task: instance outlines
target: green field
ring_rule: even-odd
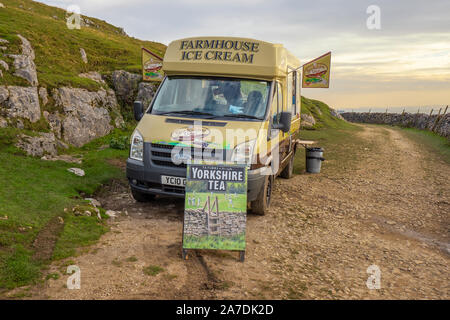
[[[244,251],[246,246],[246,240],[245,233],[238,235],[229,237],[215,236],[208,236],[198,237],[189,235],[185,235],[183,241],[183,249],[206,249],[229,250]]]
[[[83,198],[93,193],[102,185],[114,179],[123,179],[124,175],[122,170],[110,164],[109,160],[116,159],[123,161],[127,158],[128,150],[124,150],[99,147],[123,136],[129,136],[130,132],[117,129],[110,135],[93,141],[80,149],[72,148],[69,153],[83,158],[83,164],[76,164],[59,161],[47,161],[25,156],[14,147],[15,128],[0,129],[0,181],[0,250],[0,291],[33,283],[41,280],[41,270],[51,261],[40,259],[38,255],[40,248],[36,248],[33,244],[38,235],[54,228],[54,222],[57,217],[61,217],[65,224],[57,232],[51,260],[66,258],[75,254],[78,247],[91,244],[108,230],[105,221],[108,217],[104,214],[101,222],[95,217],[75,216],[70,212],[64,212],[65,208],[86,204]],[[66,171],[70,167],[80,167],[86,174],[83,178]]]
[[[239,212],[246,211],[247,205],[247,194],[231,194],[229,198],[232,198],[232,203],[226,199],[225,194],[221,194],[217,193],[211,197],[211,193],[204,193],[196,192],[195,194],[191,193],[187,193],[185,199],[185,209],[202,209],[207,200],[208,196],[210,196],[211,209],[217,195],[219,202],[219,211],[224,212]],[[197,199],[200,199],[201,205],[199,206],[188,203],[188,198],[193,196],[196,200],[197,205]]]

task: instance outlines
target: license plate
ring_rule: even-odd
[[[177,186],[181,186],[184,187],[186,183],[186,178],[173,176],[168,176],[162,175],[161,178],[161,183],[167,185]]]

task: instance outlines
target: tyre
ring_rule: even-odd
[[[131,192],[134,199],[138,202],[147,202],[153,200],[155,197],[155,195],[146,194],[134,189],[135,188],[131,188]]]
[[[257,215],[265,215],[268,211],[270,204],[272,191],[273,181],[274,180],[272,176],[267,175],[265,178],[264,185],[260,192],[259,193],[256,200],[251,202],[251,208],[253,213]]]
[[[287,165],[286,166],[280,174],[281,177],[287,179],[288,179],[292,178],[293,174],[294,164],[295,152],[291,157]]]

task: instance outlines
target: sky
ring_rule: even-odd
[[[313,1],[293,0],[266,1],[258,0],[181,0],[177,1],[127,0],[39,0],[44,3],[62,8],[75,4],[79,6],[82,14],[104,20],[116,26],[124,28],[128,35],[141,39],[155,41],[167,44],[176,39],[197,36],[227,36],[246,37],[282,44],[304,63],[327,52],[332,51],[330,89],[302,89],[302,95],[325,102],[335,109],[354,109],[372,107],[412,107],[437,106],[450,104],[450,0],[402,0],[317,0]],[[374,11],[368,9],[372,4],[379,8],[379,19],[375,20]],[[371,24],[380,28],[368,28],[368,19]]]

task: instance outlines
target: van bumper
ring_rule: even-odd
[[[161,184],[161,175],[182,177],[186,177],[186,169],[165,167],[161,166],[145,164],[143,162],[132,159],[129,158],[126,163],[126,175],[130,184],[130,187],[140,192],[150,194],[168,196],[173,197],[184,198],[185,194],[184,187],[178,187],[165,185]],[[258,169],[256,170],[248,170],[248,184],[247,201],[255,201],[264,184],[265,176],[261,174],[262,170]]]

